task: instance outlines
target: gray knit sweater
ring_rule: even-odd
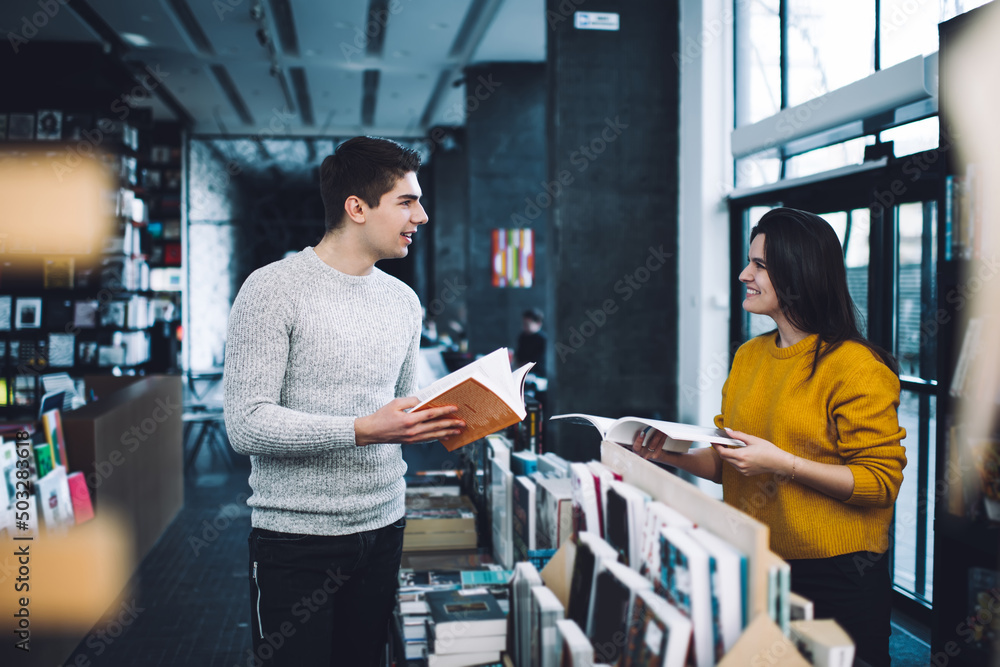
[[[256,270],[244,283],[234,303],[229,321],[224,374],[225,419],[229,438],[235,451],[251,456],[252,526],[283,532],[325,535],[347,534],[384,527],[404,516],[405,465],[399,444],[355,445],[354,418],[369,414],[396,398],[414,393],[421,318],[420,302],[409,286],[377,269],[365,277],[343,274],[322,261],[311,247],[299,253]]]

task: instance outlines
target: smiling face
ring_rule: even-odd
[[[419,201],[422,194],[415,172],[408,172],[396,182],[395,186],[381,197],[377,209],[363,205],[364,223],[364,244],[375,262],[381,259],[402,258],[408,254],[408,249],[419,226],[428,222],[428,217]]]
[[[758,234],[751,243],[748,254],[748,264],[740,274],[739,279],[746,287],[746,292],[742,307],[746,312],[769,316],[777,323],[785,319],[780,307],[779,299],[768,274],[765,253],[765,234]]]

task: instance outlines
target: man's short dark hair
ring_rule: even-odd
[[[379,137],[359,136],[342,143],[333,154],[325,158],[320,169],[320,188],[325,211],[325,223],[327,233],[340,227],[345,213],[343,204],[349,196],[357,196],[372,208],[377,208],[382,196],[393,188],[398,180],[409,172],[416,172],[420,165],[420,158],[418,153],[393,141]]]
[[[538,308],[531,308],[523,311],[522,317],[538,324],[542,324],[544,317],[542,311]]]

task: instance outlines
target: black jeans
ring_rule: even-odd
[[[249,535],[251,625],[254,658],[251,664],[272,667],[311,667],[316,666],[379,667],[388,639],[388,625],[394,605],[406,522],[404,518],[384,528],[342,536],[319,536],[281,533],[254,528]]]
[[[815,618],[834,618],[854,640],[856,647],[856,665],[859,659],[874,667],[888,667],[890,663],[889,642],[891,626],[892,587],[887,554],[856,552],[828,558],[788,560],[791,570],[791,590],[813,601]]]

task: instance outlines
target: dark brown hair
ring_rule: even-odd
[[[372,208],[377,208],[382,196],[393,188],[398,180],[409,172],[416,172],[420,166],[420,157],[417,152],[388,139],[360,135],[342,143],[333,154],[325,158],[320,168],[320,188],[325,211],[325,224],[327,233],[340,227],[345,214],[344,203],[349,196],[357,196]]]
[[[849,293],[842,246],[832,226],[820,216],[796,209],[781,207],[766,212],[751,232],[750,241],[760,234],[764,234],[764,254],[768,275],[777,295],[780,307],[788,322],[801,331],[818,336],[810,377],[814,374],[820,360],[846,340],[855,341],[866,346],[888,367],[898,374],[898,364],[892,355],[863,337],[858,326],[860,314]]]

